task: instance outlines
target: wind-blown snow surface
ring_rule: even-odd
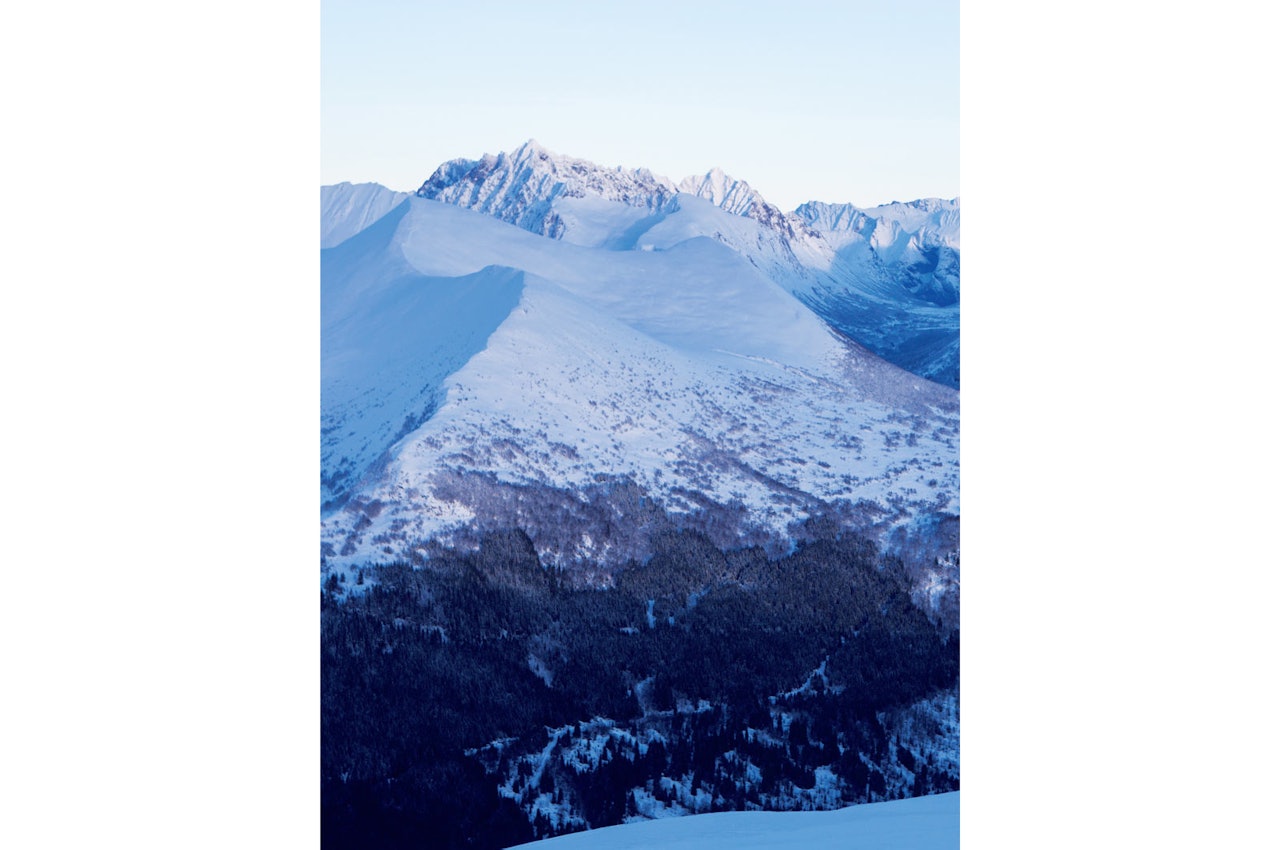
[[[755,226],[754,220],[724,214],[705,200],[681,195],[682,206],[645,231],[649,251],[621,251],[545,238],[487,215],[420,197],[409,198],[365,231],[322,253],[322,450],[324,559],[330,569],[395,560],[474,521],[521,519],[509,503],[513,488],[532,487],[579,493],[605,482],[628,478],[675,515],[699,510],[707,499],[739,510],[745,523],[771,529],[780,537],[821,502],[843,501],[886,527],[929,513],[958,514],[958,401],[956,392],[904,372],[833,333],[824,321],[742,253],[685,225],[700,215]],[[638,553],[616,528],[539,551],[551,563],[582,558],[608,564]]]
[[[746,183],[715,170],[674,183],[645,169],[603,168],[587,161],[554,154],[530,140],[512,152],[444,163],[418,190],[417,195],[476,210],[538,234],[581,245],[619,250],[652,250],[682,239],[704,236],[725,244],[816,311],[826,321],[882,357],[929,379],[958,388],[959,202],[928,199],[867,209],[811,202],[785,215]]]
[[[336,245],[364,229],[382,217],[407,197],[408,193],[393,191],[374,183],[358,184],[342,183],[321,187],[321,248],[327,248]]]
[[[522,844],[516,847],[552,850],[717,850],[793,850],[797,848],[840,848],[851,850],[954,850],[960,846],[959,791],[930,796],[859,805],[831,811],[793,812],[726,812],[656,820],[608,827]]]

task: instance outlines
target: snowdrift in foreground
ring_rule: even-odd
[[[952,850],[959,847],[960,792],[848,807],[832,811],[804,812],[727,812],[657,820],[609,827],[523,844],[517,847],[544,850],[648,850],[653,847],[668,850],[778,850],[832,848],[847,850]]]

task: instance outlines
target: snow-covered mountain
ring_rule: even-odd
[[[801,205],[795,213],[821,235],[838,253],[864,255],[870,250],[887,266],[899,268],[902,286],[911,294],[945,307],[959,301],[959,267],[960,233],[958,200],[923,199],[907,203],[894,203],[864,210],[848,204],[834,205],[814,201]]]
[[[899,850],[954,850],[960,846],[960,791],[942,794],[854,806],[830,811],[798,812],[725,812],[681,818],[652,820],[574,833],[514,847],[547,850],[724,850],[793,850],[798,847],[873,850],[892,848]]]
[[[677,184],[645,169],[608,168],[550,152],[530,139],[513,152],[445,162],[418,190],[417,195],[482,212],[532,232],[578,245],[619,250],[650,250],[702,235],[728,246],[782,287],[801,298],[827,322],[877,354],[920,375],[954,387],[958,386],[959,202],[930,199],[861,210],[850,205],[805,204],[792,213],[783,213],[747,184],[715,168],[701,176],[686,177]]]
[[[953,341],[957,304],[941,304],[947,269],[927,252],[959,249],[955,204],[919,202],[870,211],[813,204],[784,215],[744,183],[716,171],[676,184],[643,170],[603,169],[526,144],[512,154],[446,163],[411,197],[371,185],[322,187],[321,316],[321,567],[324,827],[327,841],[369,846],[409,836],[448,847],[500,845],[629,820],[734,809],[809,810],[949,791],[958,787],[958,390],[920,376],[946,362],[923,349]],[[908,834],[866,814],[786,822],[814,842],[852,834],[919,847],[954,846],[954,813],[915,804],[927,831]],[[869,346],[918,356],[918,375],[875,355]],[[687,839],[661,833],[663,847]]]
[[[675,515],[720,517],[727,539],[754,535],[785,542],[792,525],[819,511],[842,510],[852,521],[883,532],[930,516],[958,513],[958,400],[954,391],[900,370],[830,330],[826,322],[741,254],[692,230],[714,216],[759,227],[753,220],[725,214],[705,200],[683,196],[681,209],[645,231],[651,250],[621,251],[548,239],[478,212],[420,197],[409,198],[369,228],[322,254],[322,450],[324,559],[330,570],[411,557],[427,542],[486,525],[524,526],[548,563],[609,565],[646,552],[646,529],[614,521],[571,522],[529,509],[533,501],[552,499],[565,512],[593,491],[607,502],[624,482]]]
[[[564,237],[569,224],[560,216],[560,207],[567,201],[590,199],[635,209],[629,217],[627,210],[614,210],[616,218],[607,223],[629,225],[663,209],[677,193],[676,187],[667,179],[655,176],[647,170],[605,169],[587,161],[553,154],[530,139],[511,153],[486,154],[478,160],[455,159],[440,166],[417,191],[417,196],[441,201],[488,214],[532,232],[556,238]]]

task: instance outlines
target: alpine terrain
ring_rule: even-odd
[[[540,837],[674,815],[733,810],[821,810],[958,789],[959,385],[959,200],[926,199],[865,209],[812,201],[784,214],[748,185],[717,170],[675,182],[641,169],[606,168],[549,152],[530,140],[511,153],[445,162],[411,196],[371,184],[321,187],[321,522],[324,841],[332,846],[507,846]]]

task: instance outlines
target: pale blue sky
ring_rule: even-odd
[[[466,4],[393,0],[322,0],[321,183],[375,181],[399,190],[414,190],[442,161],[510,150],[529,137],[554,151],[610,166],[645,167],[674,180],[718,166],[752,185],[786,211],[809,199],[869,206],[894,200],[959,196],[959,3],[955,0],[788,0],[784,2],[607,2],[474,0]]]

